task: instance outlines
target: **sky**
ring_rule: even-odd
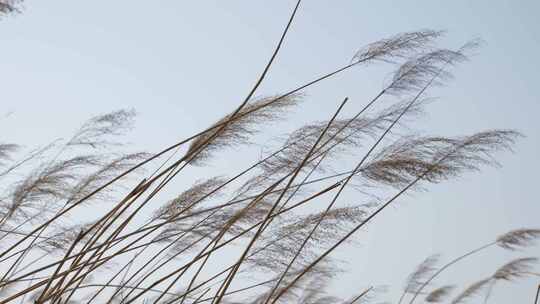
[[[449,259],[489,241],[507,230],[524,227],[540,227],[540,205],[536,191],[540,169],[540,120],[539,61],[540,45],[540,2],[532,0],[514,1],[461,0],[451,1],[335,1],[305,0],[277,59],[257,95],[268,95],[286,91],[349,62],[356,51],[366,44],[397,33],[427,28],[448,31],[440,46],[455,48],[478,36],[486,42],[470,61],[454,70],[455,78],[446,86],[429,92],[438,99],[427,107],[428,115],[417,124],[428,134],[463,135],[492,128],[515,129],[526,135],[515,146],[514,153],[499,154],[500,168],[487,168],[439,185],[429,186],[428,191],[409,196],[372,223],[358,235],[358,244],[339,252],[336,257],[349,261],[350,272],[331,287],[334,292],[351,294],[371,284],[389,284],[396,295],[411,269],[428,255],[439,253]],[[101,1],[26,1],[23,13],[0,20],[0,81],[2,88],[0,115],[1,141],[37,146],[75,130],[80,122],[96,114],[132,107],[139,113],[136,128],[129,138],[134,146],[150,151],[157,151],[204,128],[237,106],[245,96],[266,63],[296,1],[288,0],[260,1]],[[327,118],[345,96],[350,97],[350,112],[359,108],[381,88],[386,70],[357,68],[306,91],[307,101],[293,116],[292,121],[269,131],[277,134],[286,132],[300,123]],[[510,255],[494,250],[462,264],[449,272],[442,280],[464,284],[480,279],[509,258],[525,255],[540,256],[540,247]],[[540,279],[507,284],[495,293],[490,303],[530,302]],[[229,155],[228,163],[231,169],[242,161],[242,153]]]

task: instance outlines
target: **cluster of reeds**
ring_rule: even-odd
[[[298,1],[274,53],[254,86],[236,109],[208,128],[154,154],[121,152],[119,139],[131,126],[135,112],[123,110],[97,116],[84,123],[71,137],[23,154],[15,144],[0,144],[0,176],[3,194],[0,198],[0,303],[260,303],[364,303],[384,294],[382,288],[371,287],[355,295],[331,295],[325,286],[342,271],[332,260],[331,254],[406,193],[497,163],[494,159],[495,152],[509,150],[520,134],[511,130],[489,130],[461,137],[421,136],[408,133],[407,123],[422,113],[428,89],[451,78],[451,68],[464,61],[479,42],[472,41],[455,50],[436,48],[437,40],[445,33],[431,30],[403,33],[370,44],[358,51],[350,63],[285,93],[261,98],[254,97],[282,46],[300,5]],[[230,176],[212,176],[196,180],[175,197],[164,201],[163,192],[178,175],[190,175],[190,168],[223,161],[219,154],[225,149],[250,143],[262,126],[278,120],[305,98],[302,91],[346,70],[378,62],[396,65],[394,74],[374,96],[352,114],[346,97],[327,120],[309,123],[293,132],[277,147],[253,163],[245,164]],[[535,256],[510,261],[485,278],[455,294],[453,285],[434,285],[434,280],[447,268],[476,253],[490,247],[514,250],[529,246],[540,237],[539,229],[522,229],[510,232],[441,266],[438,256],[429,257],[410,275],[399,302],[461,303],[481,293],[487,301],[496,283],[537,275],[534,271]],[[340,198],[346,191],[358,191],[359,202],[347,205],[340,203]],[[15,10],[13,2],[1,1],[1,12]]]

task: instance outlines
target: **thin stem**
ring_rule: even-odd
[[[421,293],[425,287],[444,271],[448,268],[462,260],[468,257],[495,245],[498,243],[495,240],[494,242],[488,243],[482,246],[472,250],[454,259],[446,264],[438,270],[418,288],[414,295],[410,301],[409,304],[413,304],[415,300]]]
[[[370,287],[364,291],[352,300],[349,304],[353,304],[360,300],[362,298],[373,289],[373,286]]]

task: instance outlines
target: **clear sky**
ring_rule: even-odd
[[[427,28],[448,30],[441,46],[457,47],[469,39],[479,37],[487,42],[472,61],[455,70],[456,79],[447,86],[430,92],[440,98],[428,107],[429,116],[421,122],[423,130],[442,135],[463,135],[490,128],[515,128],[526,135],[515,148],[515,152],[499,155],[503,168],[489,168],[441,185],[430,187],[430,191],[409,197],[375,221],[358,237],[359,245],[340,252],[336,256],[350,261],[351,272],[331,288],[337,292],[352,293],[372,284],[390,284],[397,291],[409,272],[426,256],[438,252],[448,259],[491,240],[499,234],[513,228],[540,226],[540,204],[537,193],[540,168],[540,97],[538,72],[540,68],[540,2],[535,0],[413,1],[305,0],[283,48],[259,94],[264,95],[285,91],[348,62],[356,50],[365,44],[396,33]],[[48,0],[44,1],[26,1],[24,14],[0,20],[0,81],[2,88],[0,115],[1,140],[35,146],[67,134],[91,115],[133,106],[140,114],[130,142],[149,151],[156,151],[203,128],[238,105],[265,64],[296,0],[256,1],[126,1],[72,1]],[[343,97],[350,96],[352,108],[358,108],[381,87],[384,73],[359,68],[351,71],[308,91],[307,102],[295,117],[306,121],[325,118]],[[494,250],[458,266],[442,279],[451,283],[468,283],[483,277],[510,257],[524,255],[540,255],[540,248],[510,256]],[[536,279],[505,285],[496,292],[491,303],[531,303]],[[242,159],[232,157],[232,164]]]

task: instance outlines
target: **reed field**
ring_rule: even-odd
[[[370,285],[369,273],[360,278],[357,294],[339,294],[326,287],[349,270],[334,255],[363,240],[358,236],[396,204],[406,195],[429,196],[430,187],[491,166],[504,168],[497,158],[510,152],[523,135],[513,129],[489,129],[466,135],[444,136],[429,133],[429,124],[421,135],[412,128],[427,111],[432,87],[443,87],[451,80],[453,71],[474,56],[482,56],[482,40],[472,39],[455,48],[446,48],[441,41],[446,32],[428,29],[397,33],[360,47],[348,63],[308,80],[302,84],[268,96],[261,96],[259,91],[288,40],[303,2],[298,0],[286,24],[274,24],[283,29],[269,58],[260,58],[266,64],[247,92],[240,92],[238,103],[213,124],[158,151],[134,151],[124,140],[135,124],[136,109],[121,109],[87,118],[71,136],[51,141],[48,145],[30,146],[0,141],[0,303],[161,303],[166,304],[225,303],[273,304],[278,303],[328,304],[379,303],[497,303],[496,290],[502,286],[508,289],[525,280],[540,282],[539,255],[526,254],[540,237],[540,226],[510,230],[457,256],[429,255],[418,265],[413,265],[403,287]],[[323,120],[308,120],[302,126],[268,142],[257,142],[265,132],[286,122],[298,106],[310,107],[306,90],[353,69],[359,70],[376,65],[389,65],[394,72],[373,89],[370,100],[350,100],[345,93]],[[479,254],[490,254],[489,249],[519,254],[501,265],[494,265],[491,276],[478,276],[476,283],[444,282],[447,269],[475,274],[474,269],[460,268],[461,262],[475,259]],[[234,165],[234,170],[201,176],[193,174],[193,169],[205,168],[204,173],[229,164],[226,153],[259,145],[264,147],[256,159]],[[0,0],[1,25],[5,18],[18,18],[25,13],[22,1]],[[530,303],[539,303],[540,286],[530,294]],[[171,187],[178,177],[191,182]],[[399,298],[390,298],[388,290],[399,290]],[[346,193],[357,198],[353,201],[342,199]],[[369,261],[385,268],[385,261]]]

